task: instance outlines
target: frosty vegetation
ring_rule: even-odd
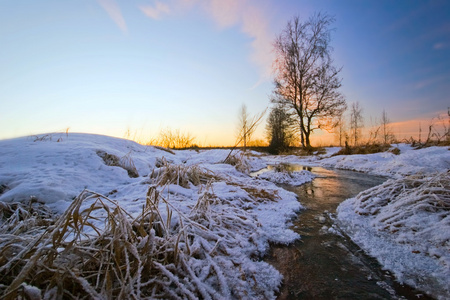
[[[397,145],[401,153],[397,155],[388,152],[367,155],[331,156],[339,148],[331,148],[319,156],[261,156],[254,152],[234,150],[231,156],[228,150],[175,151],[154,147],[143,146],[130,141],[95,135],[73,134],[40,139],[20,138],[0,142],[0,292],[2,299],[108,298],[125,299],[171,298],[176,299],[274,299],[282,280],[280,273],[261,259],[268,249],[269,242],[287,244],[299,238],[298,234],[289,229],[290,221],[302,207],[295,195],[274,184],[297,185],[314,179],[311,172],[290,172],[275,169],[251,178],[249,173],[265,168],[270,164],[295,163],[303,165],[336,167],[390,176],[390,180],[343,203],[338,209],[338,219],[345,232],[368,253],[375,257],[401,281],[412,285],[436,297],[448,298],[449,255],[449,174],[450,152],[445,147],[433,147],[417,150],[405,145]]]
[[[338,207],[338,217],[342,227],[349,232],[353,239],[359,243],[372,255],[377,257],[384,266],[393,271],[399,281],[404,282],[423,290],[437,298],[446,299],[450,294],[449,278],[450,277],[450,175],[448,171],[431,174],[417,174],[394,180],[389,180],[381,185],[360,193],[357,197],[347,200]]]
[[[74,134],[64,141],[32,141],[25,139],[3,141],[1,165],[5,166],[0,175],[2,186],[0,197],[0,270],[2,299],[110,298],[125,299],[169,298],[174,299],[217,299],[250,298],[273,299],[282,279],[279,272],[259,258],[268,250],[268,242],[290,243],[299,236],[288,229],[289,221],[300,208],[295,196],[264,180],[253,179],[245,173],[250,167],[247,157],[238,152],[222,164],[228,151],[216,150],[202,152],[184,151],[173,154],[123,140],[104,137]],[[63,191],[69,175],[73,190],[84,187],[73,200],[71,190]],[[74,164],[65,174],[58,172],[62,166]],[[42,188],[32,195],[30,191],[37,183]],[[21,149],[28,153],[13,154],[9,149]],[[27,156],[27,163],[20,163],[23,154]]]

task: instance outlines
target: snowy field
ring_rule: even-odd
[[[281,188],[275,184],[299,185],[312,180],[315,176],[308,171],[290,172],[272,170],[253,177],[248,174],[271,165],[291,163],[304,165],[341,168],[391,177],[387,182],[342,203],[338,209],[337,219],[342,227],[366,252],[375,257],[400,280],[442,299],[449,298],[450,266],[450,212],[449,183],[450,151],[445,147],[431,147],[417,151],[406,145],[397,145],[401,151],[400,156],[390,153],[344,156],[330,156],[339,149],[330,147],[325,155],[308,157],[251,155],[247,157],[237,151],[224,163],[228,150],[172,151],[140,145],[130,141],[102,136],[83,134],[55,134],[50,136],[30,137],[0,141],[0,275],[0,293],[11,298],[41,296],[45,299],[82,295],[97,298],[125,298],[235,299],[240,298],[273,299],[282,281],[281,273],[260,259],[269,248],[269,242],[287,244],[299,238],[298,234],[289,229],[291,220],[302,207],[295,195]]]
[[[280,188],[270,181],[249,177],[248,172],[267,166],[263,160],[257,157],[243,158],[239,152],[225,163],[229,150],[191,151],[167,151],[153,147],[143,146],[130,141],[102,136],[79,134],[56,135],[39,138],[31,137],[0,141],[0,247],[3,253],[0,259],[1,293],[11,297],[41,295],[47,298],[87,295],[92,297],[144,298],[230,299],[237,298],[273,299],[282,279],[279,272],[259,258],[268,250],[269,242],[288,244],[300,237],[289,229],[290,221],[301,208],[295,195]]]

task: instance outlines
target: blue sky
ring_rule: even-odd
[[[411,124],[425,122],[450,107],[450,1],[368,1],[204,0],[141,0],[20,1],[2,0],[0,6],[0,139],[63,130],[69,126],[71,132],[88,132],[123,137],[127,130],[143,141],[157,135],[160,129],[168,127],[191,132],[202,145],[233,144],[239,107],[245,103],[251,113],[259,113],[268,106],[272,89],[271,64],[273,60],[271,43],[292,16],[297,15],[305,19],[320,10],[336,17],[332,42],[336,64],[342,66],[343,90],[349,103],[358,101],[363,105],[367,126],[386,109],[392,122]],[[263,124],[257,134],[263,138]]]

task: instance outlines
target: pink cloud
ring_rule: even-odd
[[[252,51],[250,56],[250,60],[261,69],[261,76],[260,80],[257,84],[270,78],[272,70],[273,55],[272,52],[272,43],[273,37],[270,30],[268,12],[262,9],[261,2],[250,0],[173,0],[166,5],[157,1],[155,6],[141,7],[141,10],[149,17],[155,19],[159,19],[162,15],[177,12],[178,14],[183,13],[190,9],[199,8],[207,14],[220,29],[228,28],[234,26],[238,26],[243,33],[252,39],[251,46]]]
[[[242,32],[252,39],[251,45],[252,51],[250,58],[251,61],[260,67],[262,77],[260,81],[268,79],[271,75],[273,58],[272,49],[272,43],[273,37],[269,29],[268,16],[267,12],[262,9],[256,1],[240,0],[231,0],[229,1],[215,0],[210,1],[204,0],[202,1],[210,4],[206,6],[213,20],[221,27],[239,26]]]
[[[108,14],[110,17],[116,24],[121,30],[122,32],[126,33],[127,31],[127,26],[122,14],[120,8],[117,3],[113,0],[97,0],[98,2]]]
[[[170,9],[168,5],[164,3],[157,1],[156,1],[154,6],[146,5],[144,6],[140,6],[140,10],[147,16],[153,19],[160,19],[163,15],[168,14],[170,13]]]
[[[448,48],[448,46],[443,42],[438,42],[440,43],[436,43],[433,45],[433,49],[436,50],[440,50]]]

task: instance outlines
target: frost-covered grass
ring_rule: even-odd
[[[223,162],[228,150],[168,152],[123,140],[100,136],[71,134],[62,141],[19,139],[0,141],[0,292],[2,299],[41,297],[45,299],[62,298],[88,298],[143,299],[147,298],[212,299],[233,299],[248,298],[273,299],[282,279],[280,273],[261,259],[271,243],[290,243],[300,236],[289,229],[289,221],[301,207],[294,195],[265,180],[256,179],[238,170],[240,164],[251,169],[264,164],[257,156],[249,158],[239,153],[234,166]]]
[[[384,267],[392,271],[400,282],[405,282],[440,299],[450,299],[450,174],[447,170],[439,173],[431,174],[417,174],[398,179],[390,179],[383,184],[363,192],[354,198],[346,200],[338,208],[338,219],[341,225],[357,243],[371,255],[376,257]]]
[[[2,298],[132,298],[229,299],[250,298],[273,299],[282,279],[278,271],[261,260],[270,242],[287,244],[299,238],[298,234],[289,229],[290,221],[301,207],[295,195],[279,187],[275,183],[299,184],[312,179],[310,172],[268,172],[255,178],[248,176],[249,172],[264,168],[269,164],[294,163],[350,169],[397,178],[345,202],[339,207],[338,218],[353,239],[403,281],[436,295],[448,295],[449,259],[448,174],[450,155],[447,148],[437,147],[415,150],[405,145],[398,145],[401,154],[384,153],[329,157],[339,149],[329,149],[325,155],[311,157],[283,156],[267,156],[237,151],[225,162],[230,150],[171,151],[140,145],[130,141],[95,135],[71,134],[61,138],[23,138],[0,141],[0,293]]]

